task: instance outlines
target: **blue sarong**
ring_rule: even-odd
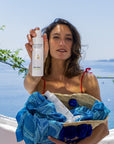
[[[91,127],[89,126],[84,125],[77,127],[74,126],[74,128],[73,127],[65,128],[64,129],[63,124],[66,120],[66,117],[60,113],[57,113],[55,106],[52,102],[49,101],[43,96],[38,92],[35,92],[31,95],[30,96],[25,104],[24,108],[20,110],[17,114],[16,118],[18,123],[18,126],[16,132],[17,141],[20,142],[18,141],[24,140],[26,144],[38,144],[36,143],[43,144],[54,144],[48,138],[48,136],[51,136],[58,139],[64,140],[64,136],[69,139],[69,137],[68,135],[75,137],[84,138],[91,135]],[[80,107],[79,104],[76,104],[74,108],[70,111],[72,112],[74,116],[79,115],[80,115],[80,118],[76,120],[78,121],[85,120],[102,120],[106,118],[110,111],[108,110],[102,102],[95,101],[95,103],[92,108],[91,110],[83,106]],[[74,135],[74,129],[75,131],[76,132]],[[85,128],[85,131],[82,131],[84,130]],[[86,130],[88,129],[89,131]],[[82,129],[83,126],[83,130]]]
[[[18,142],[24,139],[25,143],[28,144],[35,144],[39,143],[44,144],[52,144],[52,142],[48,140],[48,137],[49,135],[53,137],[58,138],[59,136],[59,134],[63,126],[63,122],[67,121],[66,120],[65,116],[64,116],[61,114],[56,112],[56,110],[54,104],[47,100],[46,100],[44,96],[37,92],[34,92],[28,99],[26,103],[24,108],[20,111],[18,113],[16,117],[18,124],[17,131],[16,129],[16,134],[17,140]]]

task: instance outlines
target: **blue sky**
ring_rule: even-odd
[[[0,48],[5,49],[9,49],[14,50],[20,48],[24,49],[23,50],[20,54],[25,59],[29,58],[25,49],[25,44],[27,41],[26,36],[29,32],[29,30],[35,27],[40,27],[41,29],[51,23],[54,19],[59,17],[62,18],[66,19],[72,23],[78,30],[81,36],[82,45],[88,45],[88,47],[82,47],[83,57],[85,59],[90,60],[105,59],[109,59],[114,58],[114,0],[1,0],[0,3],[0,26],[5,25],[6,25],[6,27],[4,31],[0,31]]]

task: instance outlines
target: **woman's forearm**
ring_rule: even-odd
[[[33,93],[35,89],[41,78],[42,77],[33,77],[28,73],[26,77],[25,76],[24,85],[25,89],[29,92],[29,94]]]
[[[32,71],[31,73],[32,69],[32,64],[30,63],[29,67],[29,71],[24,80],[24,85],[25,89],[29,92],[29,94],[33,93],[35,89],[41,78],[42,77],[33,77],[32,75]]]

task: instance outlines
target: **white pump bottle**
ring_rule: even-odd
[[[33,38],[33,44],[32,48],[33,46],[32,57],[32,76],[43,76],[43,66],[44,68],[43,64],[44,66],[43,57],[43,38],[41,36],[41,31],[39,30],[37,30],[35,31],[37,36]]]
[[[62,114],[67,118],[66,122],[68,123],[72,122],[76,122],[75,121],[78,117],[77,116],[73,116],[73,115],[69,110],[57,97],[55,97],[57,96],[52,93],[48,91],[46,91],[44,95],[46,96],[48,100],[54,103],[55,107],[57,112]]]

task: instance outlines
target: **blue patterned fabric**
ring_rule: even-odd
[[[90,109],[84,106],[78,106],[71,110],[72,114],[75,116],[80,116],[76,121],[92,120],[103,120],[109,115],[110,111],[103,103],[104,102],[100,102],[96,100],[93,106],[92,105],[92,109]]]
[[[59,113],[57,113],[55,107],[53,103],[49,101],[43,96],[39,93],[37,92],[35,92],[31,95],[30,96],[25,104],[24,108],[19,111],[16,117],[18,124],[18,126],[16,132],[17,141],[20,142],[18,141],[24,140],[26,144],[52,144],[54,143],[49,140],[48,141],[48,136],[51,136],[64,141],[65,136],[67,139],[78,136],[80,138],[76,140],[80,140],[86,137],[91,135],[92,131],[92,129],[90,125],[84,125],[77,127],[76,126],[67,128],[63,127],[63,123],[66,121],[66,117]],[[75,108],[71,110],[72,114],[76,116],[76,115],[80,116],[77,120],[77,121],[84,120],[101,120],[106,118],[110,111],[106,108],[102,102],[95,101],[95,103],[92,108],[91,110],[83,106],[81,108],[78,103],[76,105],[73,99],[72,101],[71,99],[70,104],[74,106]]]
[[[75,126],[71,126],[63,127],[59,135],[60,140],[64,141],[69,144],[69,143],[74,142],[78,142],[86,137],[90,136],[91,135],[93,130],[92,131],[92,126],[87,124],[80,124],[82,125]]]
[[[28,99],[26,103],[24,108],[20,111],[18,113],[16,117],[18,124],[17,131],[16,129],[16,134],[17,140],[18,142],[24,139],[25,143],[28,144],[35,144],[39,143],[44,144],[54,144],[50,141],[49,141],[47,137],[50,136],[57,138],[59,137],[59,134],[63,126],[63,122],[67,121],[66,120],[65,116],[64,116],[61,114],[56,112],[56,110],[54,104],[45,99],[45,97],[44,97],[37,92],[34,92]]]

